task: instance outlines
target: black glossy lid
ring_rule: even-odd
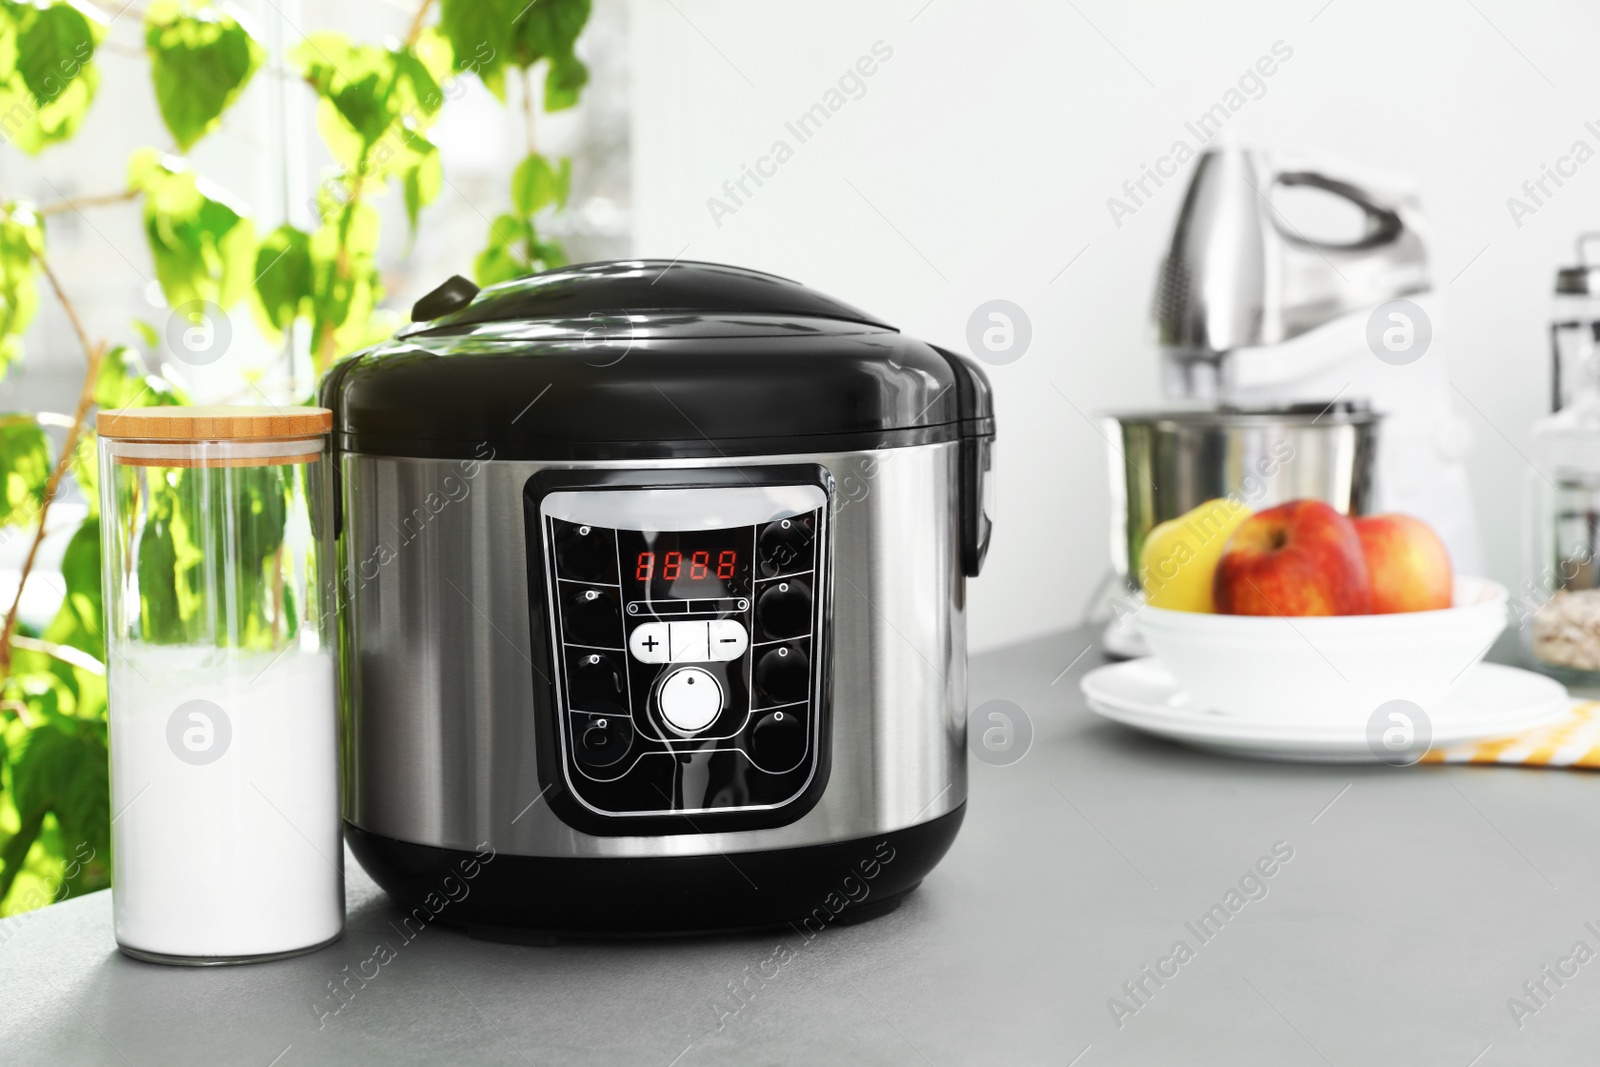
[[[479,292],[463,310],[440,316],[429,316],[422,330],[453,330],[479,323],[582,318],[621,311],[654,315],[697,314],[741,314],[828,319],[893,329],[888,323],[783,277],[741,268],[705,262],[635,260],[591,263],[561,268]],[[417,303],[421,309],[428,297]]]
[[[377,454],[474,458],[617,459],[773,454],[897,446],[993,434],[988,382],[972,361],[902,335],[873,316],[784,278],[717,264],[633,260],[568,267],[483,290],[455,277],[417,303],[414,323],[393,340],[340,363],[322,382],[322,402],[334,410],[337,441],[346,450]]]

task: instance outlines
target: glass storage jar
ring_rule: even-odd
[[[1571,365],[1572,387],[1562,409],[1534,423],[1530,467],[1524,476],[1522,584],[1512,601],[1524,647],[1535,666],[1574,684],[1600,684],[1600,535],[1600,363],[1592,356]]]
[[[1584,233],[1577,238],[1578,264],[1558,269],[1551,326],[1552,370],[1552,412],[1570,405],[1584,386],[1588,366],[1596,359],[1596,347],[1600,342],[1600,233]]]
[[[127,954],[159,963],[208,964],[273,959],[310,950],[339,937],[344,915],[330,574],[331,498],[328,441],[332,413],[318,408],[160,407],[102,411],[98,417],[114,852],[113,901],[117,944]]]

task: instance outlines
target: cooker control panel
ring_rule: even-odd
[[[813,483],[761,484],[715,472],[723,484],[577,486],[529,485],[530,536],[537,531],[553,694],[545,736],[553,742],[540,765],[545,787],[560,785],[556,811],[580,829],[601,833],[705,832],[790,822],[813,803],[827,771],[829,496],[825,471]]]

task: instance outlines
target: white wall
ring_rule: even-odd
[[[1600,9],[1575,3],[1323,1],[1135,4],[1080,0],[1072,4],[956,0],[755,4],[719,0],[636,0],[633,27],[635,253],[729,261],[785,274],[890,318],[910,334],[964,350],[967,317],[980,302],[999,297],[1021,304],[1033,321],[1033,346],[1018,363],[989,369],[997,390],[1002,508],[988,567],[971,592],[973,645],[989,646],[1075,623],[1109,562],[1105,443],[1080,414],[1157,400],[1155,350],[1146,319],[1155,267],[1182,192],[1180,179],[1116,227],[1105,203],[1280,40],[1294,52],[1227,126],[1239,139],[1329,153],[1414,179],[1429,218],[1441,310],[1429,359],[1445,360],[1454,383],[1482,414],[1461,406],[1476,431],[1470,467],[1493,574],[1505,581],[1516,572],[1515,502],[1530,422],[1543,413],[1548,394],[1546,333],[1552,273],[1583,226],[1600,227],[1600,161],[1590,161],[1532,216],[1515,225],[1505,201],[1581,139],[1600,150],[1600,105],[1592,91]],[[880,40],[894,53],[839,112],[732,215],[713,221],[706,200],[787,134],[784,129]]]

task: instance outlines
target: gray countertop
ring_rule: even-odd
[[[244,967],[187,969],[137,963],[114,950],[109,892],[69,901],[0,925],[0,1064],[480,1064],[1080,1064],[1495,1064],[1595,1062],[1600,1051],[1600,857],[1600,781],[1590,772],[1457,767],[1326,767],[1248,762],[1193,752],[1102,721],[1086,710],[1076,680],[1101,660],[1089,631],[1072,631],[975,658],[971,672],[972,705],[1003,698],[1025,709],[1036,730],[1031,751],[1010,767],[973,762],[968,818],[950,854],[900,910],[864,925],[829,929],[808,943],[781,933],[695,940],[519,947],[480,942],[435,925],[400,947],[341,1011],[318,1022],[331,982],[397,938],[389,922],[399,914],[349,859],[349,925],[340,943],[299,959]],[[784,963],[737,1012],[726,989],[766,962],[785,941]],[[1238,912],[1202,940],[1197,923],[1233,889]],[[1245,877],[1277,849],[1271,877]]]

